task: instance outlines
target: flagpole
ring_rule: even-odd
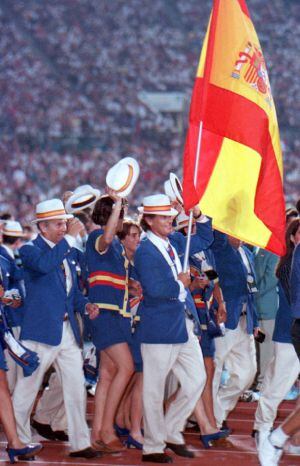
[[[188,266],[188,261],[190,249],[191,236],[193,219],[193,210],[191,209],[189,214],[189,218],[188,229],[186,246],[184,259],[183,272],[187,272]],[[196,189],[196,187],[198,170],[201,150],[202,136],[203,125],[203,121],[201,119],[199,126],[199,131],[197,144],[196,157],[195,165],[194,170],[194,185]]]

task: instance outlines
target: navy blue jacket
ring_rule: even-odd
[[[139,313],[141,317],[140,324],[141,343],[173,344],[186,342],[188,338],[185,320],[186,318],[185,309],[186,305],[192,313],[195,321],[199,323],[197,312],[189,290],[185,304],[178,299],[180,289],[179,284],[174,278],[171,268],[155,245],[148,238],[144,238],[138,247],[135,254],[134,263],[138,279],[142,285],[143,291],[143,299],[139,307]],[[197,224],[197,234],[192,236],[191,247],[191,254],[209,247],[213,237],[211,229],[211,221],[205,223]],[[175,232],[169,236],[171,244],[176,250],[181,261],[183,262],[186,243],[186,238],[181,233]]]
[[[24,283],[24,273],[23,269],[17,266],[15,261],[8,253],[6,249],[2,246],[0,246],[0,255],[6,260],[6,264],[4,266],[7,279],[7,284],[5,288],[6,290],[13,289],[18,289],[20,293],[22,300],[22,305],[15,309],[10,306],[4,306],[6,316],[8,323],[11,327],[20,326],[22,321],[24,312],[23,305],[24,300],[25,296]]]
[[[247,270],[237,249],[231,246],[226,235],[218,231],[214,231],[215,240],[212,246],[216,264],[216,270],[219,276],[219,282],[226,304],[227,313],[226,328],[233,330],[237,328],[240,317],[242,311],[243,303],[247,303],[247,332],[252,335],[254,328],[258,326],[257,317],[253,293],[248,293],[247,282]],[[253,276],[255,276],[253,261],[253,256],[249,249],[244,246],[242,246],[248,258]]]
[[[292,323],[293,321],[291,309],[285,292],[282,286],[280,281],[278,282],[279,298],[279,307],[276,315],[275,322],[275,326],[273,334],[273,341],[283,343],[288,343],[292,344],[291,331]]]
[[[62,337],[64,315],[67,314],[75,337],[78,343],[80,343],[80,334],[78,324],[75,315],[76,311],[83,313],[87,300],[82,294],[78,287],[76,269],[72,255],[72,249],[64,238],[52,248],[39,235],[34,241],[25,245],[20,249],[20,253],[24,269],[25,280],[26,296],[24,307],[24,316],[21,328],[21,334],[20,338],[23,340],[31,340],[50,345],[56,346],[60,344]],[[65,258],[68,262],[72,276],[72,288],[67,296],[64,274],[61,265]]]

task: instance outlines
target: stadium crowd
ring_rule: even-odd
[[[133,0],[125,3],[120,0],[101,2],[94,0],[78,0],[71,2],[29,0],[25,2],[14,1],[3,1],[0,7],[1,37],[0,41],[1,65],[0,85],[2,97],[0,104],[0,154],[3,168],[0,175],[1,211],[9,206],[20,219],[28,220],[29,212],[28,205],[61,192],[83,182],[101,186],[106,168],[122,155],[130,152],[142,162],[142,178],[152,191],[159,186],[170,169],[178,172],[181,162],[185,131],[178,131],[178,121],[172,113],[154,112],[139,100],[138,93],[142,91],[180,91],[190,96],[202,41],[208,20],[211,3],[192,0],[188,2],[156,0],[152,2]],[[299,149],[299,84],[294,77],[299,75],[298,47],[300,6],[296,0],[264,2],[249,0],[248,5],[262,45],[270,77],[281,130],[285,169],[285,188],[287,201],[292,202],[298,197]],[[141,191],[132,204],[137,205],[145,193]],[[71,174],[66,181],[64,175],[66,169]],[[186,125],[188,115],[181,115]]]

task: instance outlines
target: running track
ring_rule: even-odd
[[[259,466],[254,441],[250,435],[252,428],[254,412],[256,408],[256,403],[251,403],[241,402],[230,416],[228,420],[229,425],[233,429],[233,433],[223,445],[206,450],[201,445],[199,439],[199,434],[191,431],[187,431],[186,436],[186,442],[195,452],[198,458],[186,460],[182,458],[176,457],[173,453],[169,452],[173,456],[174,465],[191,466],[201,465],[206,466]],[[90,460],[80,459],[72,459],[68,457],[68,443],[43,441],[44,447],[41,453],[37,456],[33,466],[42,466],[77,465],[86,466],[94,464],[100,466],[110,465],[127,466],[134,466],[144,464],[152,464],[154,463],[141,463],[141,452],[134,449],[128,450],[124,453],[112,455],[107,455],[103,457]],[[280,407],[277,420],[277,423],[284,419],[291,411],[296,404],[293,402],[283,402]],[[279,465],[290,466],[300,465],[300,456],[290,455],[285,454]],[[4,438],[3,432],[0,432],[0,464],[9,464],[4,449],[6,445]],[[88,420],[90,421],[93,408],[93,398],[88,398]],[[41,440],[41,437],[36,437],[35,440]]]

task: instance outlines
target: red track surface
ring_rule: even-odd
[[[250,436],[252,429],[254,413],[257,403],[240,403],[227,420],[234,433],[230,436],[229,441],[220,446],[205,450],[200,443],[198,433],[188,431],[186,434],[186,442],[195,452],[198,457],[192,460],[187,460],[177,457],[172,453],[174,465],[191,466],[201,465],[206,466],[243,466],[250,465],[259,466],[254,441]],[[107,455],[101,458],[91,460],[79,459],[72,459],[68,457],[68,443],[43,441],[44,447],[43,451],[37,456],[33,466],[48,465],[79,465],[86,466],[95,464],[99,466],[106,465],[132,466],[146,464],[141,462],[141,452],[134,449],[127,450],[124,454]],[[278,414],[277,423],[284,419],[295,406],[295,402],[284,402],[281,406]],[[279,465],[292,466],[300,465],[300,456],[289,455],[285,454]],[[8,464],[6,455],[4,448],[6,444],[3,433],[0,433],[1,436],[0,463]],[[93,407],[93,399],[89,398],[88,403],[88,420],[90,420]]]

